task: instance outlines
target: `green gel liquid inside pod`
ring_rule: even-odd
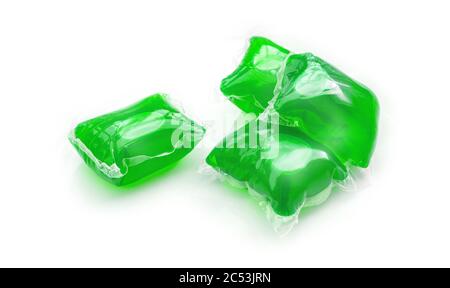
[[[294,215],[303,205],[328,188],[334,180],[344,180],[347,176],[347,172],[337,159],[320,144],[314,141],[296,128],[280,126],[278,135],[264,136],[264,131],[259,128],[262,122],[258,120],[251,122],[227,137],[210,153],[205,161],[216,170],[239,181],[244,183],[251,189],[264,196],[276,214],[283,216]],[[256,126],[258,136],[256,141],[253,131]],[[270,123],[261,126],[269,127]]]
[[[352,79],[326,62],[310,53],[300,54],[287,54],[285,49],[264,38],[252,38],[249,49],[240,66],[229,76],[223,80],[221,89],[228,98],[245,112],[252,112],[258,114],[267,109],[278,113],[282,124],[299,128],[308,136],[328,148],[343,163],[366,168],[369,164],[376,143],[379,105],[375,95],[366,87]]]
[[[259,114],[267,107],[268,103],[273,97],[273,92],[277,82],[277,74],[289,52],[289,51],[282,47],[265,38],[259,37],[254,37],[250,39],[250,45],[239,67],[230,75],[221,81],[221,90],[224,95],[244,112],[249,113]]]
[[[339,159],[343,163],[366,168],[369,164],[376,143],[379,105],[375,95],[367,88],[353,80],[326,62],[310,53],[290,55],[287,59],[284,68],[281,72],[279,86],[276,91],[274,109],[279,113],[281,120],[288,124],[299,128],[307,135],[330,149]]]
[[[167,102],[166,95],[156,94],[128,107],[84,122],[76,126],[70,135],[69,139],[87,165],[108,181],[119,186],[126,185],[139,180],[178,161],[187,155],[203,137],[205,129],[189,119]]]

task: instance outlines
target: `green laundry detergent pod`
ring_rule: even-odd
[[[155,94],[131,106],[81,123],[71,132],[69,139],[87,165],[108,181],[119,186],[126,185],[139,180],[178,161],[192,151],[204,135],[205,129],[192,121],[168,102],[166,94]]]
[[[289,52],[284,48],[263,37],[251,37],[249,47],[241,63],[233,73],[222,80],[221,86],[221,90],[224,95],[244,112],[249,113],[259,114],[266,109],[268,103],[273,97],[273,92],[277,82],[277,74]]]
[[[258,37],[251,39],[249,48],[242,62],[234,72],[223,80],[221,89],[226,97],[244,111],[259,114],[268,110],[278,113],[282,124],[298,128],[314,140],[324,145],[344,164],[366,168],[369,164],[376,143],[379,108],[378,102],[373,92],[323,60],[310,53],[300,54],[292,54],[285,49],[267,39]]]
[[[211,152],[206,160],[209,165],[221,173],[238,181],[248,188],[262,196],[269,204],[275,213],[281,216],[290,216],[295,214],[305,205],[315,205],[319,197],[325,199],[320,194],[328,189],[335,180],[344,180],[347,176],[346,168],[322,145],[311,139],[299,130],[293,127],[281,126],[275,127],[275,123],[267,123],[261,120],[254,120],[228,136],[215,148]]]

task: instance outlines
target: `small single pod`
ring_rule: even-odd
[[[326,147],[344,164],[367,168],[374,150],[376,141],[379,110],[379,104],[373,92],[363,85],[359,83],[318,57],[310,53],[303,54],[292,54],[285,60],[285,66],[280,72],[279,82],[275,95],[274,108],[279,115],[281,120],[288,125],[297,127],[310,137]]]
[[[108,181],[119,186],[130,184],[174,163],[186,156],[198,143],[205,133],[205,129],[190,120],[168,102],[165,94],[155,94],[129,107],[81,123],[71,132],[69,139],[87,165]]]
[[[264,111],[267,106],[269,101],[273,98],[273,92],[277,84],[277,74],[282,66],[284,61],[289,53],[286,49],[263,37],[251,37],[249,47],[241,63],[234,72],[221,81],[221,91],[226,97],[243,111],[247,113],[253,113],[257,115]]]

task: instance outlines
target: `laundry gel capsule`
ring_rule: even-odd
[[[279,115],[282,123],[300,128],[306,134],[331,150],[342,163],[365,168],[368,167],[376,142],[379,107],[376,97],[368,88],[355,81],[326,62],[310,53],[303,54],[291,54],[285,61],[284,67],[280,70],[278,87],[275,91],[274,109]]]
[[[145,177],[180,160],[190,152],[203,137],[205,129],[192,121],[169,103],[165,94],[155,94],[129,107],[81,123],[71,132],[69,139],[87,165],[108,181],[119,186],[129,184]]]
[[[344,164],[366,168],[369,164],[376,142],[379,107],[378,102],[373,92],[323,60],[310,53],[300,54],[294,54],[267,39],[258,37],[250,39],[250,46],[242,62],[234,72],[223,80],[221,88],[225,96],[245,112],[251,112],[258,114],[268,110],[276,112],[282,124],[298,128],[312,139],[324,145]]]
[[[319,205],[321,200],[325,200],[327,195],[323,196],[322,192],[327,192],[334,181],[344,180],[347,176],[346,168],[322,145],[312,140],[298,129],[286,126],[270,127],[272,123],[266,123],[260,120],[254,120],[225,138],[209,155],[206,160],[209,165],[224,175],[240,182],[246,187],[262,196],[278,216],[290,216],[296,214],[304,205]]]
[[[244,112],[258,114],[265,110],[269,102],[273,97],[273,92],[277,82],[277,74],[289,52],[284,48],[263,37],[254,37],[250,39],[250,45],[239,67],[230,75],[223,79],[220,87],[223,94]]]

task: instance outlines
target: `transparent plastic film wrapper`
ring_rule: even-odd
[[[259,114],[269,109],[278,113],[282,124],[289,126],[297,127],[310,137],[329,148],[343,164],[366,168],[369,164],[376,142],[379,107],[376,97],[368,88],[352,79],[323,60],[310,53],[300,54],[293,54],[271,41],[261,37],[253,37],[250,41],[250,46],[242,62],[236,70],[222,81],[221,89],[225,96],[245,112]]]
[[[165,94],[154,94],[129,107],[81,123],[71,132],[69,139],[87,165],[106,180],[118,186],[126,185],[137,181],[175,163],[190,153],[202,138],[206,130],[188,118],[170,104]]]

